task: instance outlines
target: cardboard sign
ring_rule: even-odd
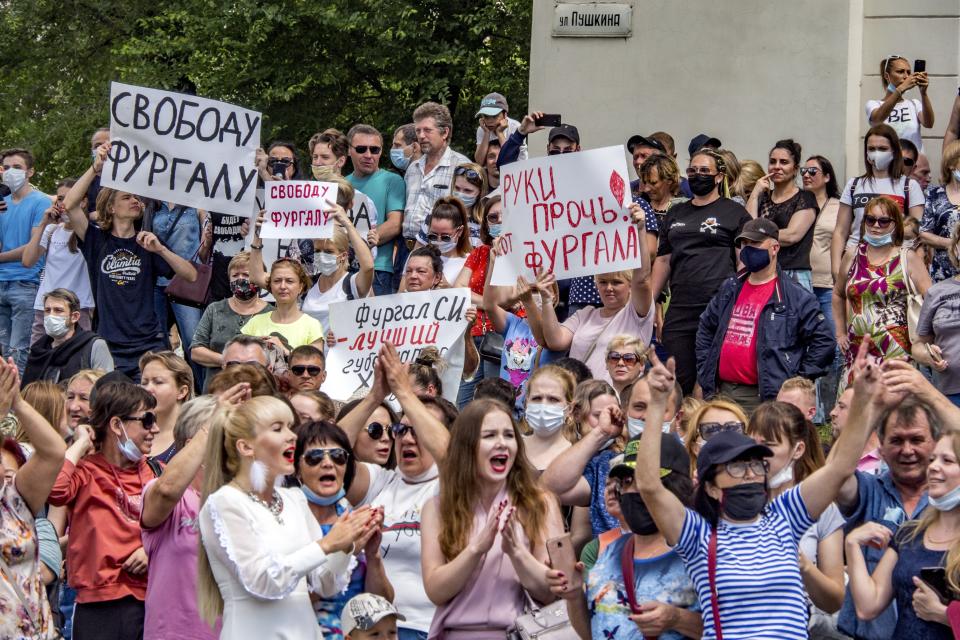
[[[512,286],[520,274],[532,282],[541,270],[552,270],[558,279],[595,275],[640,267],[643,250],[643,233],[632,223],[628,207],[631,201],[624,147],[617,146],[545,157],[512,163],[501,168],[501,182],[504,222],[501,245],[504,255],[496,260],[491,284]]]
[[[220,213],[247,216],[253,205],[257,181],[255,154],[260,142],[261,114],[223,102],[182,94],[112,82],[111,87],[110,114],[111,150],[101,175],[101,185],[139,195]]]
[[[321,389],[335,399],[342,400],[350,397],[358,388],[371,386],[378,352],[385,342],[395,345],[403,363],[413,362],[424,347],[434,346],[444,355],[457,340],[462,340],[467,325],[466,313],[470,306],[471,297],[469,288],[457,288],[413,292],[334,303],[330,305],[330,326],[337,340],[336,345],[328,350],[326,363],[327,377]]]
[[[267,181],[264,186],[265,198],[265,215],[260,234],[261,238],[283,238],[298,239],[302,238],[327,239],[332,237],[335,223],[329,203],[336,203],[338,187],[337,183],[309,181]]]

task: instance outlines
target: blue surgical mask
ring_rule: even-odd
[[[887,86],[887,91],[892,93],[896,91],[897,89],[896,85],[895,85],[891,82],[889,82]]]
[[[305,485],[301,485],[300,488],[308,501],[319,506],[329,506],[335,504],[345,497],[346,494],[344,489],[342,488],[334,495],[327,497],[320,496],[311,490]]]
[[[390,158],[393,165],[398,169],[402,171],[406,170],[410,163],[410,158],[406,156],[403,149],[391,149],[390,154]]]
[[[893,243],[893,232],[888,233],[880,236],[875,236],[868,234],[864,234],[864,240],[870,245],[874,247],[881,247],[889,245]]]
[[[960,504],[960,485],[938,499],[928,495],[928,500],[929,504],[939,511],[943,512],[952,510]]]
[[[465,207],[469,209],[469,208],[473,207],[477,200],[477,196],[473,195],[468,195],[460,191],[453,191],[453,196],[461,200]]]
[[[140,449],[130,439],[121,421],[121,429],[125,438],[123,442],[118,442],[118,449],[123,456],[130,461],[136,463],[140,461],[144,456]]]
[[[495,238],[500,236],[502,232],[502,224],[488,224],[488,231],[490,236]],[[960,177],[956,179],[960,182]]]

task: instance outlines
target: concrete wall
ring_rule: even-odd
[[[552,38],[553,0],[535,0],[531,48],[530,108],[562,113],[565,122],[578,125],[584,146],[593,147],[622,143],[632,134],[666,130],[675,137],[681,166],[687,162],[687,142],[700,131],[718,137],[741,158],[758,159],[765,167],[768,150],[779,138],[792,137],[802,144],[805,156],[818,153],[832,159],[839,172],[860,172],[860,147],[865,126],[864,102],[881,94],[876,76],[880,58],[891,53],[927,59],[937,123],[924,143],[936,158],[960,71],[960,0],[800,0],[632,0],[634,11],[633,36],[626,38]],[[543,154],[546,144],[544,134],[531,138],[530,153]]]

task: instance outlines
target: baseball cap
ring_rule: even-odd
[[[660,152],[666,154],[666,150],[663,144],[659,140],[652,138],[643,136],[639,134],[632,135],[627,142],[627,148],[632,154],[635,146],[644,146],[656,149]]]
[[[689,477],[690,459],[684,447],[678,438],[671,434],[666,434],[661,438],[660,455],[660,475],[661,479],[672,471]],[[609,467],[609,476],[614,477],[620,477],[633,474],[636,467],[637,453],[642,434],[626,442],[623,453],[610,460]]]
[[[758,242],[768,239],[778,240],[779,232],[779,228],[772,220],[765,218],[755,218],[746,223],[743,227],[741,233],[735,238],[735,243],[738,247],[743,239]]]
[[[561,125],[551,128],[548,134],[548,142],[552,142],[556,137],[564,137],[578,144],[580,143],[579,133],[577,127],[567,124],[561,124]]]
[[[393,604],[381,596],[369,593],[361,593],[350,599],[344,606],[340,615],[342,635],[346,636],[355,630],[368,631],[387,616],[394,616],[397,620],[404,621],[405,617],[401,615]]]
[[[689,155],[693,155],[697,151],[705,146],[709,146],[715,148],[722,148],[722,143],[718,138],[712,137],[702,133],[694,137],[690,142],[688,149]]]
[[[772,457],[774,452],[768,447],[758,443],[748,436],[734,431],[724,431],[713,436],[702,446],[697,461],[697,472],[699,477],[703,478],[707,470],[714,465],[727,463],[739,459]]]
[[[496,93],[489,93],[481,101],[480,108],[474,117],[485,116],[496,116],[502,111],[508,111],[508,104],[506,99],[502,94]]]

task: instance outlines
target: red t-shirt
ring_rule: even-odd
[[[481,244],[473,249],[467,257],[464,266],[472,270],[469,286],[473,293],[482,296],[484,289],[487,267],[489,263],[489,256],[490,246]],[[470,334],[475,337],[483,336],[487,331],[492,330],[492,324],[483,309],[477,309],[477,319]]]
[[[719,371],[719,379],[725,382],[749,385],[756,385],[758,381],[756,346],[756,336],[759,317],[775,288],[777,279],[775,278],[761,285],[753,285],[749,281],[745,282],[736,300],[723,342],[720,354]]]

